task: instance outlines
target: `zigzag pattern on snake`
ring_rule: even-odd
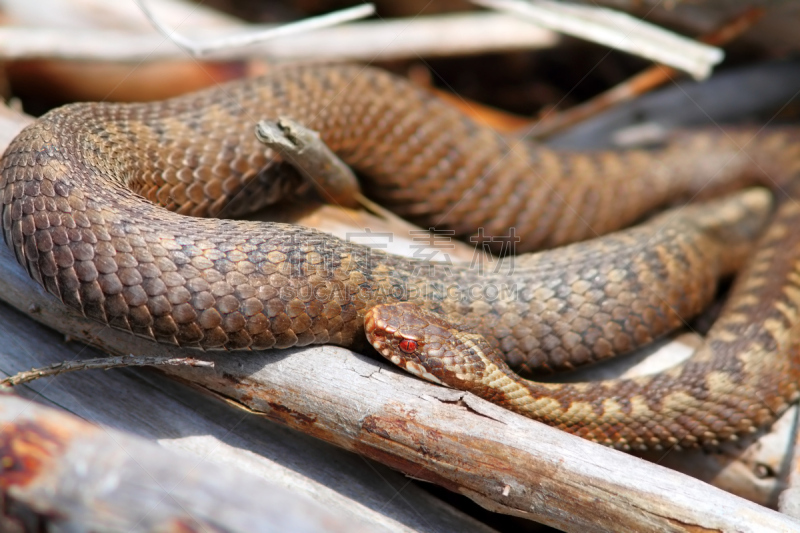
[[[441,223],[463,236],[483,227],[487,235],[504,235],[511,226],[522,238],[520,250],[556,246],[617,230],[659,207],[691,197],[713,197],[752,183],[788,186],[800,167],[800,151],[793,130],[710,132],[686,135],[660,150],[586,153],[558,152],[483,128],[434,97],[385,72],[354,66],[280,67],[264,78],[237,82],[162,102],[142,104],[72,104],[50,112],[20,133],[3,155],[0,182],[3,233],[19,261],[47,290],[87,316],[156,341],[206,349],[263,349],[326,343],[363,348],[365,315],[371,327],[402,315],[383,335],[389,337],[409,324],[429,328],[421,343],[441,344],[425,357],[434,368],[416,372],[456,376],[455,381],[507,406],[588,438],[623,448],[712,445],[768,424],[798,396],[797,315],[800,299],[799,208],[792,202],[780,202],[776,217],[703,349],[681,366],[657,376],[585,385],[548,386],[520,381],[500,359],[466,364],[463,354],[499,353],[514,368],[530,371],[572,368],[634,349],[678,327],[712,299],[716,279],[741,267],[771,212],[769,194],[755,189],[704,204],[668,211],[644,225],[566,247],[507,259],[493,272],[395,257],[295,225],[194,218],[253,209],[275,200],[276,184],[268,179],[275,159],[251,134],[257,120],[287,116],[317,131],[343,160],[366,176],[366,190],[375,198],[416,222]],[[385,318],[376,305],[409,302],[422,311],[409,317],[392,308]],[[464,353],[442,348],[445,335]]]

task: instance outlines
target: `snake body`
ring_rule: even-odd
[[[464,372],[455,367],[456,383],[469,374],[484,376],[471,389],[507,406],[586,437],[623,448],[713,444],[766,424],[798,397],[795,339],[800,254],[791,230],[800,220],[793,203],[784,202],[754,262],[704,349],[679,368],[650,378],[585,385],[544,386],[522,382],[505,364],[527,371],[570,368],[626,352],[674,329],[711,300],[717,278],[740,268],[768,218],[771,203],[765,191],[751,190],[705,204],[668,211],[644,225],[566,247],[504,259],[491,271],[392,256],[295,225],[195,218],[254,209],[272,201],[283,186],[269,179],[276,160],[252,135],[253,124],[266,117],[287,116],[317,131],[342,159],[365,175],[367,192],[404,215],[469,235],[481,226],[487,235],[505,235],[511,226],[522,239],[518,250],[561,245],[618,229],[658,207],[685,197],[717,195],[752,183],[791,183],[800,161],[793,131],[697,133],[653,151],[579,153],[557,152],[485,129],[424,91],[381,71],[354,66],[281,67],[266,77],[234,83],[161,102],[142,104],[72,104],[49,112],[19,134],[3,154],[0,187],[3,234],[19,261],[47,290],[87,316],[156,341],[204,349],[264,349],[327,343],[363,348],[366,316],[369,331],[385,339],[405,330],[405,317],[389,334],[377,326],[402,312],[381,305],[410,302],[418,312],[416,326],[437,322],[442,342],[470,343],[485,369]],[[441,349],[425,357],[435,366],[449,364]],[[434,370],[417,371],[445,382]]]

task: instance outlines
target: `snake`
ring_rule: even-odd
[[[364,351],[371,346],[404,369],[435,382],[468,390],[503,406],[588,439],[625,450],[715,446],[765,427],[798,398],[797,325],[800,299],[800,207],[790,199],[794,177],[800,168],[800,144],[792,127],[687,131],[654,148],[585,152],[559,151],[483,126],[429,92],[385,71],[358,65],[291,65],[276,67],[262,77],[232,82],[155,103],[74,103],[49,111],[19,133],[7,148],[0,164],[0,209],[4,240],[31,277],[65,304],[92,319],[154,341],[203,350],[259,350],[327,343]],[[281,158],[254,138],[253,125],[266,117],[286,117],[317,131],[326,145],[359,174],[366,194],[413,221],[491,243],[515,229],[515,252],[487,266],[397,256],[298,225],[227,218],[274,204],[298,183],[280,176]],[[741,270],[723,312],[699,351],[677,367],[650,376],[579,384],[547,384],[522,379],[521,374],[572,369],[634,350],[682,326],[714,300],[718,279]]]

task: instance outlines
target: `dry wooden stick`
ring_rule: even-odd
[[[319,134],[286,117],[280,117],[278,121],[263,120],[257,123],[255,130],[256,138],[270,148],[278,152],[283,160],[289,163],[314,186],[321,198],[346,207],[357,207],[359,198],[363,198],[358,179],[350,168],[334,154],[322,140]]]
[[[36,368],[18,373],[0,380],[0,386],[15,386],[45,377],[51,377],[70,372],[99,369],[104,370],[123,367],[138,366],[184,365],[198,367],[214,367],[213,362],[200,360],[188,357],[176,358],[168,358],[157,356],[134,356],[130,354],[121,356],[59,362],[44,368]]]
[[[697,79],[703,79],[709,76],[714,65],[722,61],[724,54],[721,49],[702,44],[636,18],[610,9],[544,0],[529,2],[521,0],[471,0],[477,5],[518,15],[545,27],[566,33],[672,66],[687,72]]]
[[[235,60],[268,57],[277,60],[355,60],[366,61],[424,57],[458,56],[496,51],[550,48],[560,40],[555,33],[507,15],[491,13],[464,13],[413,18],[355,22],[294,36],[286,36],[246,48],[225,48],[208,54],[215,60]],[[186,59],[186,52],[174,43],[168,42],[158,33],[139,33],[110,29],[83,29],[3,26],[0,30],[0,57],[7,59],[59,59],[113,61],[151,61]],[[182,32],[191,40],[230,34],[231,29],[186,30]],[[272,30],[275,26],[241,25],[249,31]]]
[[[255,133],[258,140],[274,150],[315,188],[319,197],[328,203],[349,208],[360,206],[391,224],[400,234],[406,229],[410,236],[420,232],[417,228],[409,229],[408,223],[390,211],[377,204],[362,194],[359,182],[353,171],[321,140],[320,134],[286,117],[281,117],[278,121],[264,120],[256,124]],[[470,261],[487,260],[483,250],[469,249]],[[460,254],[452,244],[451,249],[456,260]]]
[[[0,448],[3,462],[0,471],[0,497],[3,501],[0,517],[0,530],[7,532],[30,530],[147,532],[151,531],[260,532],[287,531],[310,532],[388,531],[380,527],[370,527],[309,498],[304,498],[245,472],[173,452],[139,438],[112,429],[97,427],[62,411],[44,407],[9,394],[0,394]]]
[[[674,77],[680,74],[677,69],[664,65],[655,65],[589,100],[562,112],[543,119],[537,123],[529,134],[531,138],[544,139],[571,126],[575,125],[612,107],[633,99],[665,83]],[[700,41],[716,45],[722,45],[735,39],[759,20],[764,13],[762,9],[753,8],[748,10],[713,32],[700,38]]]

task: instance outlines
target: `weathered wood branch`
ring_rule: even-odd
[[[361,60],[366,61],[424,57],[449,56],[512,50],[547,48],[554,46],[560,38],[554,33],[506,15],[487,13],[465,13],[410,19],[356,22],[293,36],[280,37],[262,44],[214,51],[205,57],[216,60],[236,60],[254,58],[268,58],[276,60]],[[187,59],[186,52],[156,32],[139,33],[112,29],[85,29],[6,26],[0,29],[0,57],[7,59],[60,59],[110,61],[158,61]],[[231,30],[205,29],[201,31],[185,30],[185,34],[195,39],[220,37],[231,34]],[[253,31],[268,30],[271,26],[246,26],[242,27]]]
[[[540,0],[534,3],[517,0],[471,0],[474,4],[519,16],[546,28],[552,29],[631,53],[686,71],[697,79],[707,78],[714,66],[722,61],[724,54],[721,49],[703,44],[651,24],[642,19],[609,9],[547,0]]]
[[[0,452],[3,458],[3,468],[0,472],[0,497],[3,501],[0,530],[9,533],[46,530],[147,532],[154,531],[271,532],[275,531],[312,532],[386,531],[380,527],[368,527],[348,519],[345,514],[247,473],[171,451],[121,432],[92,425],[64,412],[42,406],[9,394],[0,394]]]

